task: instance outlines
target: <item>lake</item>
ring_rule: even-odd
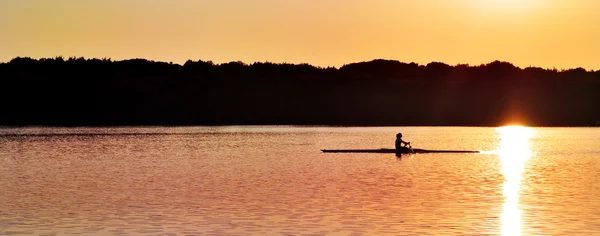
[[[321,127],[264,126],[214,127],[27,128],[0,128],[0,235],[69,235],[73,234],[114,235],[455,235],[580,235],[600,234],[600,128],[451,127]],[[393,148],[396,132],[402,132],[415,148],[483,151],[478,154],[416,154],[397,157],[393,154],[365,154],[321,153],[320,149],[354,149]]]

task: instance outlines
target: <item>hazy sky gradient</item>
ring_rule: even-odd
[[[600,0],[318,0],[79,0],[0,0],[0,61],[8,61],[16,56],[39,57],[72,56],[91,58],[111,58],[116,60],[136,58],[183,63],[187,60],[210,60],[219,63],[239,60],[248,63],[259,61],[308,63],[319,66],[339,66],[353,62],[382,58],[425,64],[435,60],[450,64],[465,63],[476,65],[497,60],[509,61],[520,67],[537,66],[548,68],[575,68],[600,69]]]

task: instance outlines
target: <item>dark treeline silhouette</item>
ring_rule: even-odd
[[[396,125],[495,126],[517,121],[533,126],[596,126],[600,119],[600,71],[591,72],[581,68],[560,71],[533,67],[522,69],[505,62],[496,61],[479,66],[459,65],[453,66],[436,62],[423,65],[387,60],[379,60],[349,64],[339,68],[320,68],[305,64],[244,63],[238,62],[215,64],[209,61],[188,61],[183,65],[137,59],[118,61],[108,59],[58,58],[50,59],[16,58],[7,63],[0,63],[0,98],[1,108],[0,125],[10,126],[33,125],[72,126],[161,125],[245,125],[268,124],[327,125]]]

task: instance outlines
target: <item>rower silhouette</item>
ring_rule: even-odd
[[[407,141],[402,140],[402,133],[398,133],[396,136],[395,147],[397,156],[401,156],[403,148],[404,149],[410,149],[412,152],[412,147],[410,146],[410,142],[405,142]]]

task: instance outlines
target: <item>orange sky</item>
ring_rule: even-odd
[[[509,61],[520,67],[535,66],[562,69],[580,67],[600,70],[600,0],[318,0],[170,0],[0,0],[0,61],[6,62],[17,56],[39,57],[72,56],[91,58],[111,58],[116,60],[136,58],[183,63],[188,59],[211,60],[218,63],[240,60],[249,63],[257,61],[308,63],[319,66],[339,66],[353,62],[382,58],[425,64],[434,60],[450,64],[465,63],[476,65],[497,60]]]

